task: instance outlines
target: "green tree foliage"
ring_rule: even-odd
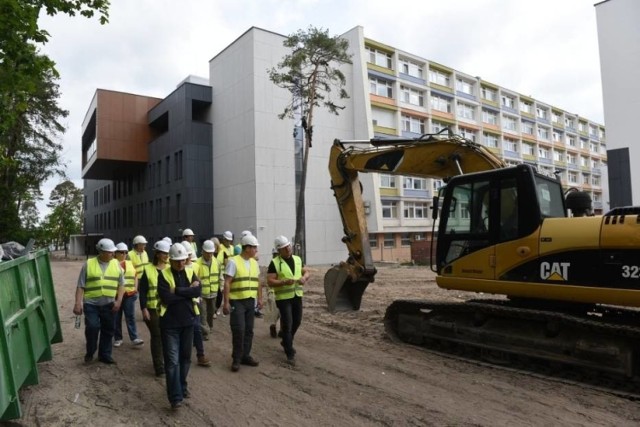
[[[299,253],[306,259],[306,247],[304,225],[304,213],[306,181],[309,153],[312,144],[314,112],[316,108],[323,108],[336,115],[344,108],[334,102],[333,90],[337,88],[337,99],[350,98],[345,89],[346,79],[339,67],[345,64],[351,64],[351,56],[348,52],[348,41],[337,36],[331,37],[327,30],[310,26],[306,31],[300,30],[286,38],[282,45],[291,50],[276,67],[268,70],[270,80],[276,85],[289,91],[292,95],[292,99],[278,118],[293,118],[299,113],[305,137],[303,155],[303,163],[296,209],[296,229],[294,239]]]
[[[22,233],[19,215],[22,196],[28,192],[39,191],[42,182],[55,175],[63,175],[65,169],[60,156],[62,145],[56,141],[65,130],[60,121],[69,114],[58,106],[59,88],[57,82],[59,75],[52,60],[38,51],[38,46],[48,42],[49,34],[37,24],[41,13],[53,15],[61,13],[71,16],[79,15],[92,18],[97,12],[101,23],[107,23],[109,0],[0,0],[0,200],[5,201],[0,206],[0,241],[17,240]]]
[[[51,193],[49,203],[46,205],[51,209],[51,213],[46,217],[43,225],[46,235],[47,240],[57,248],[64,247],[66,256],[67,243],[70,235],[80,233],[82,229],[83,205],[83,197],[82,190],[74,185],[73,182],[67,180],[57,185]]]

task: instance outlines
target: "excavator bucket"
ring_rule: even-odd
[[[325,275],[324,284],[326,298],[329,312],[334,313],[340,311],[346,311],[359,310],[363,294],[370,281],[361,281],[353,282],[350,278],[346,270],[337,266],[333,266]]]

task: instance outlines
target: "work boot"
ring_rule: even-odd
[[[239,362],[243,365],[252,366],[254,367],[259,365],[259,362],[252,357],[250,355]]]
[[[237,361],[233,361],[233,362],[231,366],[231,371],[233,372],[237,372],[240,368],[240,363]]]
[[[209,359],[207,359],[205,355],[201,355],[203,356],[197,356],[197,363],[199,366],[208,367],[212,364],[211,363]]]

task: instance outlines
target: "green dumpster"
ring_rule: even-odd
[[[22,417],[18,392],[23,385],[32,385],[39,383],[37,363],[41,361],[52,360],[51,344],[62,342],[62,337],[48,252],[46,249],[6,262],[0,262],[0,420],[8,420]]]

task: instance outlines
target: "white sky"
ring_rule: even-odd
[[[111,0],[109,23],[102,27],[96,19],[60,16],[41,18],[40,25],[51,34],[50,42],[41,49],[56,62],[61,76],[61,107],[70,111],[63,143],[68,176],[81,188],[81,125],[95,90],[99,88],[164,98],[189,74],[208,77],[208,61],[252,26],[286,35],[313,26],[328,29],[331,35],[341,34],[358,25],[363,26],[365,36],[419,56],[448,66],[604,124],[596,19],[595,0],[546,0],[528,1],[504,0],[227,0]],[[44,201],[38,206],[44,216],[50,190],[62,180],[54,178],[43,185]]]

